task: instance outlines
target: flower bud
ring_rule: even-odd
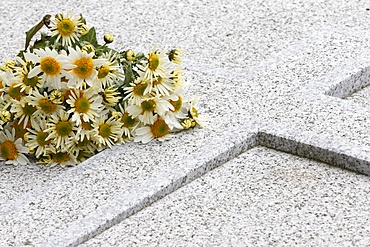
[[[5,123],[10,121],[11,119],[11,113],[7,110],[3,110],[1,113],[0,117],[1,121],[3,121]]]
[[[80,27],[81,31],[81,35],[86,35],[89,31],[89,29],[87,25],[86,24],[82,24]]]
[[[114,36],[110,33],[106,33],[104,36],[104,41],[108,44],[113,42],[114,40]]]
[[[168,55],[169,56],[169,60],[174,63],[179,64],[181,64],[182,60],[183,52],[181,50],[177,49],[174,49],[170,51]]]
[[[86,45],[84,45],[81,49],[81,51],[86,51],[88,53],[94,53],[95,51],[94,47],[92,45],[88,44]]]
[[[126,51],[125,54],[125,59],[129,61],[133,61],[134,60],[136,56],[134,51],[130,49]]]
[[[15,61],[11,60],[7,60],[4,65],[1,65],[0,68],[1,70],[6,71],[13,71],[15,68]]]
[[[50,94],[50,98],[53,103],[59,103],[63,102],[63,95],[61,91],[57,90],[53,90]]]

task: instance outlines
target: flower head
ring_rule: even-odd
[[[95,133],[95,141],[100,148],[107,147],[112,148],[113,145],[117,144],[117,143],[122,137],[122,132],[121,125],[119,121],[113,117],[111,117],[108,119],[106,114],[99,119],[100,120],[93,123],[93,125]]]
[[[54,115],[50,115],[50,120],[47,124],[47,129],[44,131],[50,134],[48,136],[45,141],[52,140],[56,148],[62,151],[68,150],[73,143],[73,141],[76,137],[75,133],[77,129],[74,122],[70,118],[69,114],[63,110],[61,110]]]
[[[81,89],[86,88],[86,83],[89,87],[93,86],[93,82],[98,74],[96,67],[102,66],[107,59],[93,59],[94,53],[92,52],[88,53],[85,51],[81,51],[79,47],[74,48],[68,47],[69,53],[70,53],[68,57],[70,63],[74,65],[74,68],[70,72],[73,78],[69,78],[68,85],[69,88],[76,88]]]
[[[57,36],[57,41],[61,40],[63,46],[71,46],[78,38],[81,34],[85,30],[81,28],[83,24],[81,20],[81,16],[75,17],[74,18],[73,13],[69,13],[65,14],[63,13],[61,14],[57,14],[52,20],[51,30],[52,32],[52,36]]]
[[[69,105],[71,109],[66,112],[69,113],[73,113],[72,117],[72,121],[76,122],[77,126],[81,125],[82,121],[87,122],[95,122],[97,117],[99,116],[103,109],[102,101],[102,97],[96,93],[93,88],[90,88],[86,90],[70,90],[71,93],[69,97],[66,101]]]
[[[35,54],[31,53],[25,53],[26,60],[27,59],[38,65],[33,68],[28,74],[28,78],[33,78],[41,73],[42,73],[42,80],[46,83],[46,87],[50,87],[54,89],[62,89],[62,77],[71,78],[72,76],[66,71],[74,68],[77,66],[70,64],[67,59],[67,55],[63,51],[60,55],[56,50],[51,50],[46,46],[45,50],[41,49],[37,50],[33,50]]]
[[[146,143],[155,138],[156,138],[162,141],[167,139],[171,137],[169,133],[170,129],[166,122],[161,118],[157,115],[154,117],[154,121],[152,125],[146,126],[141,127],[136,130],[136,136],[134,140],[135,142],[139,142]]]
[[[20,164],[24,165],[28,163],[29,161],[25,155],[23,155],[28,153],[28,149],[22,145],[23,140],[19,138],[17,140],[15,137],[15,131],[13,128],[11,133],[7,128],[4,132],[0,132],[0,160],[6,161],[5,162],[5,164],[11,164],[16,165]]]

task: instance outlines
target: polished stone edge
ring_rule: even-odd
[[[370,176],[370,149],[362,146],[357,146],[343,139],[315,136],[308,132],[304,133],[291,129],[266,124],[254,133],[251,129],[241,130],[220,138],[187,158],[176,164],[170,169],[161,173],[103,206],[81,220],[73,222],[65,229],[43,243],[36,244],[36,246],[74,246],[84,242],[125,219],[188,183],[241,154],[257,146],[263,146],[307,158],[334,165],[365,174]]]

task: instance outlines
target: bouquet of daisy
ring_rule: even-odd
[[[109,34],[104,35],[104,45],[98,44],[95,29],[88,27],[82,15],[76,16],[69,14],[47,15],[35,26],[27,32],[25,49],[21,51],[14,60],[8,61],[0,67],[0,160],[7,164],[27,164],[29,157],[34,157],[37,163],[52,166],[58,165],[67,166],[75,165],[104,149],[130,141],[146,143],[153,139],[163,140],[169,138],[172,132],[203,125],[204,119],[198,114],[197,97],[185,97],[186,86],[181,65],[182,50],[176,49],[164,52],[152,47],[148,53],[136,53],[132,50],[117,51],[107,47],[113,40],[113,36]],[[37,33],[38,37],[31,46],[31,41]],[[48,32],[41,32],[42,27]]]

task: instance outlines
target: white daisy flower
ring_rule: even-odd
[[[156,112],[159,116],[163,116],[167,111],[171,110],[175,109],[174,108],[171,103],[170,103],[166,100],[162,98],[156,97],[154,97],[149,99],[141,101],[140,105],[130,105],[127,109],[127,113],[134,118],[138,117],[143,124],[153,124],[154,122],[154,116]]]
[[[35,107],[28,103],[27,99],[26,98],[22,98],[20,101],[14,100],[12,100],[12,105],[10,111],[10,112],[15,114],[15,118],[21,123],[22,121],[23,125],[23,128],[26,128],[28,121],[32,120],[32,117],[36,111],[37,110],[36,107]]]
[[[14,77],[13,73],[6,73],[7,79],[5,80],[6,86],[5,90],[8,95],[15,100],[20,100],[26,95],[24,91],[22,93],[21,90],[22,89],[20,86],[16,81]]]
[[[171,138],[171,136],[169,133],[170,129],[166,122],[161,118],[158,117],[158,115],[154,115],[154,123],[148,126],[144,126],[139,128],[135,131],[136,135],[134,139],[134,142],[139,142],[146,143],[150,141],[155,138],[159,139],[161,141]]]
[[[74,166],[77,164],[77,160],[73,153],[71,152],[58,150],[49,154],[51,155],[49,162],[45,165],[53,167],[57,165],[61,165],[63,167]]]
[[[113,116],[108,119],[107,118],[107,114],[103,114],[100,119],[94,123],[93,124],[94,129],[95,133],[94,138],[95,136],[95,141],[99,147],[99,149],[103,149],[108,146],[110,148],[111,148],[119,141],[122,136],[123,132],[122,131],[120,122],[113,117]]]
[[[82,125],[82,119],[85,123],[90,121],[95,122],[96,118],[99,117],[103,109],[102,98],[100,95],[95,92],[94,88],[90,88],[86,90],[70,90],[70,96],[66,101],[69,105],[72,108],[66,112],[69,113],[73,113],[72,117],[72,121],[76,122],[77,126]]]
[[[33,68],[28,74],[28,78],[32,78],[42,73],[42,79],[45,83],[46,87],[50,87],[54,89],[62,89],[62,82],[61,78],[64,77],[68,78],[68,79],[73,77],[67,72],[67,70],[75,68],[76,66],[69,63],[67,58],[67,54],[63,50],[60,55],[56,50],[50,50],[50,48],[46,47],[45,50],[41,49],[34,50],[35,54],[31,53],[25,53],[24,55],[26,59],[38,65]]]
[[[120,121],[122,125],[123,133],[123,135],[129,139],[130,139],[133,137],[133,133],[137,127],[138,127],[139,123],[138,119],[134,118],[131,116],[129,114],[125,109],[127,108],[127,104],[125,104],[125,108],[124,106],[123,108],[121,104],[119,104],[120,111],[119,116]]]
[[[149,97],[149,94],[145,93],[144,93],[148,87],[151,81],[143,80],[144,79],[140,77],[137,79],[132,83],[130,83],[130,86],[124,88],[126,95],[123,100],[123,101],[128,100],[133,104],[135,105],[139,105],[143,99],[145,99]]]
[[[20,86],[21,88],[21,92],[25,91],[28,94],[32,93],[33,90],[38,89],[42,87],[44,82],[39,76],[35,76],[31,78],[27,78],[30,71],[34,68],[34,66],[32,62],[27,60],[25,61],[21,58],[16,56],[16,60],[19,62],[20,66],[15,67],[16,72],[14,74],[14,78],[17,83],[15,86]]]
[[[10,164],[17,165],[19,164],[24,165],[28,163],[29,161],[27,157],[23,154],[27,154],[29,151],[27,148],[22,145],[22,141],[23,142],[21,138],[16,139],[15,136],[15,131],[13,128],[11,133],[8,129],[4,130],[6,131],[0,132],[0,160],[6,161],[5,162],[5,164]]]
[[[34,90],[33,93],[26,97],[26,98],[30,105],[31,105],[37,108],[36,112],[33,114],[36,116],[47,116],[55,113],[62,109],[66,108],[63,106],[61,101],[56,101],[50,98],[50,97],[46,91],[43,92],[43,94],[40,94],[38,90]]]
[[[49,134],[45,131],[47,127],[45,119],[41,118],[37,118],[36,120],[32,122],[32,128],[27,129],[30,132],[28,136],[28,140],[26,143],[26,147],[30,150],[34,153],[37,159],[41,156],[46,156],[47,154],[51,152],[55,152],[55,149],[53,145],[51,145],[51,140],[46,140]]]
[[[194,120],[196,124],[200,126],[201,127],[203,127],[207,125],[208,120],[205,116],[199,115],[198,110],[199,109],[198,107],[199,97],[195,96],[192,96],[187,100],[186,107],[188,113],[188,117]]]
[[[105,58],[106,59],[102,65],[98,68],[98,73],[97,78],[103,88],[109,87],[114,85],[114,84],[118,79],[122,80],[124,76],[120,70],[120,67],[117,58],[117,54],[112,54],[111,50],[109,53],[106,53],[101,56],[101,58]]]
[[[171,130],[175,128],[180,130],[184,127],[180,124],[180,120],[183,119],[187,118],[187,114],[186,110],[184,111],[183,103],[183,99],[182,95],[172,94],[172,95],[164,97],[165,100],[166,98],[170,104],[174,107],[174,109],[167,112],[166,113],[163,117],[166,122],[169,126]]]
[[[81,20],[81,16],[75,17],[73,17],[73,13],[66,13],[68,14],[61,13],[63,14],[58,14],[51,20],[52,24],[50,29],[52,32],[51,36],[57,36],[56,42],[57,41],[58,42],[61,38],[61,42],[63,46],[70,46],[76,41],[77,41],[83,30],[81,28],[83,24]]]
[[[158,51],[155,47],[150,50],[150,51],[148,55],[146,55],[146,59],[142,62],[144,63],[137,66],[143,73],[143,77],[151,82],[157,77],[159,76],[160,77],[165,78],[165,73],[169,66],[169,62],[165,52],[162,52]]]
[[[71,48],[73,47],[68,47],[69,54],[68,58],[70,63],[75,66],[70,72],[73,78],[69,78],[68,85],[69,88],[75,88],[82,89],[86,87],[86,84],[90,86],[90,87],[94,86],[94,81],[97,77],[98,73],[95,68],[101,66],[105,63],[107,59],[101,58],[103,59],[93,59],[94,54],[93,52],[89,53],[85,51],[81,51],[77,45],[76,49]]]
[[[64,151],[69,149],[73,145],[73,141],[76,137],[75,135],[77,128],[74,123],[70,118],[69,114],[63,110],[59,110],[56,114],[50,115],[49,121],[47,123],[47,128],[45,131],[49,133],[48,138],[47,136],[46,141],[51,140],[57,149]]]

